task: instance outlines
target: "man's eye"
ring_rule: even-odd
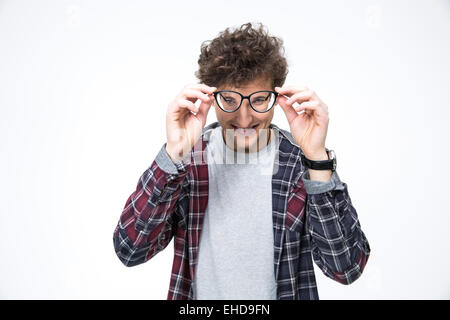
[[[262,98],[253,100],[253,103],[257,104],[260,103],[264,103],[265,99],[260,99]]]
[[[233,99],[225,99],[225,102],[230,103],[234,103],[235,100]]]

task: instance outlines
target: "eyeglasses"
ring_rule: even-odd
[[[236,111],[241,107],[243,99],[248,99],[250,105],[253,110],[259,113],[264,113],[269,111],[275,104],[278,93],[274,91],[258,91],[253,93],[248,96],[244,96],[240,93],[235,91],[227,90],[222,91],[217,91],[213,93],[215,99],[218,105],[224,112],[231,113]]]

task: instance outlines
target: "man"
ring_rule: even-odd
[[[213,40],[202,45],[197,76],[201,83],[186,85],[168,107],[166,122],[167,140],[151,165],[142,175],[136,189],[128,199],[114,233],[114,246],[119,259],[128,267],[146,262],[162,250],[174,239],[174,258],[168,299],[319,299],[312,260],[330,279],[349,285],[362,274],[370,253],[369,244],[362,230],[345,183],[337,176],[334,152],[325,147],[328,122],[328,109],[315,92],[306,87],[283,86],[287,73],[287,63],[282,54],[282,40],[268,35],[262,26],[255,30],[249,22],[232,32],[228,28]],[[290,127],[290,133],[271,123],[276,105],[282,107]],[[208,111],[213,104],[218,121],[205,127]]]

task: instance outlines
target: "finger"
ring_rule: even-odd
[[[300,103],[304,102],[305,101],[310,101],[313,97],[313,93],[311,90],[308,90],[304,91],[298,92],[292,95],[286,102],[289,105],[293,105],[295,102]]]
[[[181,109],[186,109],[195,113],[197,113],[199,112],[199,108],[197,108],[193,102],[183,99],[179,99],[178,101],[177,99],[177,106]]]
[[[197,83],[199,84],[189,84],[185,86],[185,88],[190,89],[195,89],[199,90],[204,93],[209,94],[210,94],[217,90],[217,88],[215,87],[211,87],[207,85],[202,83]]]
[[[198,99],[202,100],[204,102],[209,102],[211,101],[211,97],[197,89],[184,89],[182,92],[182,98],[184,98],[193,102],[194,102]]]
[[[298,92],[304,91],[309,89],[305,86],[294,86],[288,85],[290,86],[284,86],[280,88],[281,87],[275,87],[275,91],[279,93],[280,94],[290,96]]]
[[[325,115],[324,111],[321,107],[319,102],[317,101],[308,101],[304,102],[293,108],[297,112],[302,112],[300,111],[305,110],[305,112],[312,115],[313,114],[314,114],[319,117],[323,116]]]
[[[202,122],[206,121],[207,115],[209,111],[212,104],[212,102],[206,103],[207,102],[202,102],[199,107],[199,111],[198,111],[197,115],[202,121]]]
[[[278,103],[281,107],[283,110],[285,114],[289,124],[299,115],[297,113],[291,105],[286,104],[287,98],[283,96],[279,96],[278,99]]]

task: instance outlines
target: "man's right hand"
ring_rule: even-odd
[[[191,151],[194,145],[199,138],[205,125],[208,112],[214,100],[212,93],[218,89],[204,84],[187,84],[168,106],[166,121],[166,131],[167,139],[166,150],[171,159],[175,162],[179,161],[187,154]],[[194,103],[198,100],[202,100],[198,110]]]

